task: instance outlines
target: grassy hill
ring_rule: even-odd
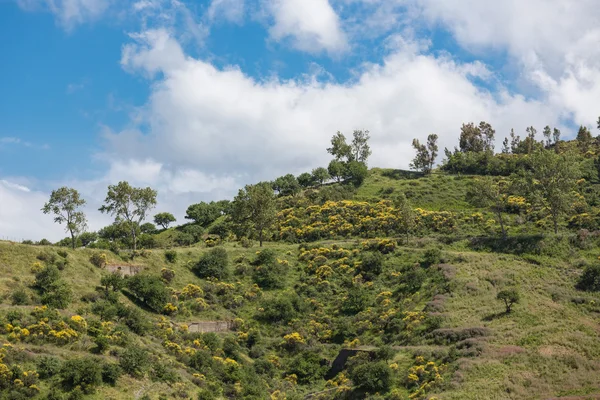
[[[303,243],[280,241],[246,248],[231,240],[210,249],[204,242],[190,247],[144,250],[132,261],[130,252],[0,243],[0,398],[98,399],[227,398],[280,399],[409,399],[537,399],[600,394],[600,326],[598,322],[600,296],[574,288],[584,267],[598,262],[596,235],[545,235],[540,225],[512,214],[508,240],[499,239],[493,216],[466,203],[467,184],[475,177],[438,174],[422,177],[399,171],[373,169],[352,200],[309,207],[300,203],[281,212],[276,231]],[[408,239],[382,235],[391,206],[379,202],[404,192],[416,209],[424,230]],[[194,322],[227,321],[230,329],[215,333],[190,332]],[[521,296],[510,314],[496,297],[499,291],[515,288]],[[109,269],[117,266],[138,268],[137,276],[108,281]],[[342,372],[334,375],[335,362],[345,350],[355,356],[340,365]],[[173,229],[159,234],[168,243]]]

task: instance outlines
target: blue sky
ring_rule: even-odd
[[[232,196],[241,185],[291,172],[298,173],[327,164],[327,140],[338,130],[370,129],[372,137],[372,166],[406,168],[412,156],[411,141],[438,132],[442,146],[454,147],[462,122],[486,120],[496,128],[499,143],[509,131],[524,132],[527,126],[558,126],[568,138],[578,124],[592,126],[600,113],[599,22],[594,1],[534,0],[528,2],[479,0],[216,0],[194,1],[162,0],[3,0],[0,9],[0,204],[17,205],[19,210],[0,207],[0,235],[60,238],[63,230],[37,214],[51,189],[64,185],[77,187],[87,199],[92,230],[110,222],[95,212],[109,185],[125,179],[136,185],[149,185],[159,189],[159,208],[182,216],[188,203]]]

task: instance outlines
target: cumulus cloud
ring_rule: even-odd
[[[30,10],[45,9],[53,13],[56,17],[58,22],[67,29],[70,29],[77,25],[97,19],[104,14],[111,4],[113,0],[18,0],[18,4],[25,10]]]
[[[245,9],[245,0],[212,0],[207,12],[207,16],[209,20],[213,21],[221,19],[221,18],[227,21],[240,24],[243,20]]]
[[[315,77],[292,80],[273,79],[259,82],[236,67],[219,69],[207,62],[187,56],[178,42],[166,30],[155,30],[136,36],[137,43],[124,47],[122,63],[129,71],[147,76],[162,76],[152,84],[153,90],[149,100],[138,116],[147,130],[133,129],[107,134],[108,150],[117,159],[154,159],[171,166],[211,172],[217,176],[234,180],[238,185],[262,179],[271,179],[282,173],[299,173],[327,163],[329,158],[325,151],[331,136],[339,129],[350,136],[353,129],[369,129],[372,135],[373,165],[389,167],[407,167],[413,152],[409,144],[415,136],[423,138],[432,131],[440,135],[441,147],[455,145],[461,122],[485,120],[498,127],[498,136],[508,133],[511,127],[522,130],[533,123],[539,126],[559,124],[557,112],[541,102],[514,95],[503,89],[494,94],[475,85],[472,78],[491,79],[490,72],[482,63],[460,63],[449,57],[424,55],[422,45],[398,37],[393,49],[382,64],[365,65],[354,81],[342,84],[320,81]]]
[[[265,4],[272,16],[274,22],[269,31],[272,39],[279,41],[288,39],[293,46],[299,50],[311,53],[317,53],[324,51],[334,54],[344,53],[349,48],[346,36],[342,29],[339,17],[334,10],[328,0],[265,0]]]

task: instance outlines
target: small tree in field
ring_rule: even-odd
[[[142,221],[144,221],[149,211],[156,206],[156,200],[157,192],[149,187],[145,188],[134,188],[127,182],[123,181],[116,185],[110,185],[108,188],[108,193],[103,205],[99,210],[104,213],[114,215],[116,222],[126,222],[129,228],[133,243],[133,250],[137,250],[137,232]]]
[[[506,203],[507,195],[505,186],[500,184],[489,177],[483,177],[474,181],[467,193],[467,200],[476,207],[483,207],[487,208],[495,214],[500,225],[503,238],[506,238],[506,231],[503,217],[503,213],[506,207]]]
[[[164,213],[159,213],[154,216],[154,223],[163,227],[163,229],[168,229],[168,228],[171,223],[176,221],[176,219],[172,214],[167,212],[162,212]]]
[[[417,153],[410,165],[411,168],[428,174],[432,171],[435,160],[438,154],[438,144],[437,146],[438,135],[434,134],[430,134],[427,139],[427,144],[421,144],[418,139],[413,139],[412,145]]]
[[[497,295],[497,299],[503,301],[505,305],[507,314],[512,311],[512,306],[520,302],[520,296],[519,292],[515,289],[509,289],[500,291]]]
[[[276,199],[271,185],[265,182],[254,185],[247,185],[244,189],[240,189],[239,193],[234,199],[231,217],[235,225],[237,230],[243,237],[245,233],[252,233],[256,235],[262,248],[264,237],[264,233],[271,227],[275,220],[276,212]]]
[[[63,187],[52,192],[49,200],[42,209],[43,213],[47,214],[51,213],[55,215],[54,221],[60,224],[66,223],[66,231],[70,233],[71,237],[72,248],[75,249],[76,245],[76,237],[86,229],[86,218],[84,213],[80,209],[86,202],[80,195],[78,191],[72,188]]]

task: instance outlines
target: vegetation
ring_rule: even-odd
[[[312,394],[319,399],[465,399],[548,398],[596,396],[598,384],[600,273],[599,253],[600,189],[597,165],[600,147],[588,130],[580,129],[579,139],[569,142],[560,139],[560,133],[547,126],[538,142],[536,128],[528,127],[523,141],[514,132],[505,140],[501,154],[493,153],[494,129],[486,123],[463,125],[459,142],[438,170],[434,168],[435,137],[415,150],[422,162],[418,172],[365,168],[370,153],[368,131],[356,131],[350,144],[340,132],[332,138],[330,172],[323,168],[245,187],[233,201],[190,204],[184,225],[171,227],[171,218],[153,220],[162,230],[143,222],[155,203],[155,191],[131,188],[126,182],[110,188],[104,211],[115,215],[115,223],[97,232],[60,241],[61,248],[46,241],[24,244],[0,242],[0,398],[104,398],[297,399]],[[136,206],[129,196],[146,196]],[[261,249],[252,248],[254,239],[260,241]]]

